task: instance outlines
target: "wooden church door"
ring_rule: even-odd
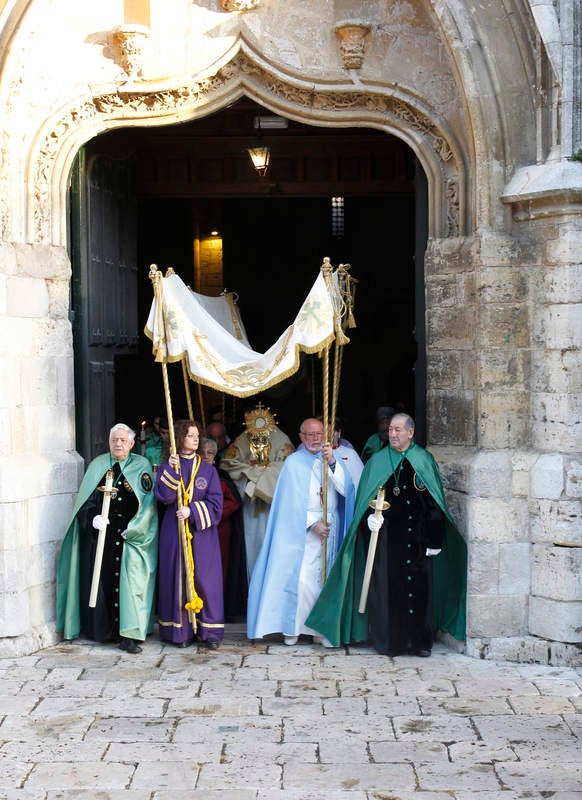
[[[132,157],[116,158],[101,154],[89,155],[87,149],[81,149],[71,174],[70,205],[70,249],[73,275],[71,303],[74,339],[76,425],[77,429],[77,448],[87,461],[108,449],[108,431],[115,422],[116,357],[136,352],[138,344],[136,210],[134,164]]]

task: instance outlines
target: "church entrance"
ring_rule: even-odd
[[[191,123],[162,128],[132,128],[101,135],[82,148],[73,171],[70,234],[72,263],[78,450],[88,459],[105,448],[108,429],[117,419],[136,427],[141,419],[165,412],[160,366],[153,362],[150,342],[143,332],[153,294],[147,271],[153,261],[163,270],[170,266],[197,292],[216,295],[224,288],[236,292],[249,339],[255,350],[265,350],[292,321],[327,255],[334,266],[347,262],[358,281],[355,312],[357,327],[348,332],[351,340],[344,353],[339,411],[344,420],[344,434],[359,449],[375,427],[374,412],[378,405],[399,403],[417,418],[418,439],[423,442],[425,426],[424,255],[426,244],[427,201],[424,175],[408,145],[384,132],[363,128],[330,129],[284,120],[244,98],[229,108]],[[318,360],[308,357],[297,375],[260,398],[276,413],[281,427],[295,440],[301,418],[320,412],[321,392]],[[271,160],[266,177],[255,173],[246,150],[258,141],[270,148]],[[171,373],[175,417],[186,411],[181,372],[177,366]],[[238,419],[249,400],[226,400],[228,415]],[[205,409],[223,401],[217,394],[203,390]]]

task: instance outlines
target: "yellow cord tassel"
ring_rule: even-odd
[[[191,596],[191,600],[186,603],[185,610],[192,611],[196,614],[200,612],[203,606],[203,599],[196,593],[194,578],[194,562],[192,546],[192,537],[187,518],[185,522],[186,537],[188,542],[188,546],[187,551],[190,568],[188,571],[188,578],[190,582]]]

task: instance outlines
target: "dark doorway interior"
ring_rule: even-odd
[[[164,412],[161,367],[153,362],[150,342],[142,332],[153,296],[147,270],[152,262],[164,269],[171,265],[189,286],[194,282],[193,240],[201,223],[220,229],[223,242],[224,287],[236,291],[250,342],[256,350],[265,350],[293,320],[327,255],[334,266],[347,262],[359,282],[356,297],[356,328],[349,332],[351,341],[344,351],[339,411],[345,419],[345,433],[358,449],[375,427],[375,406],[399,401],[414,415],[423,378],[414,372],[418,346],[415,337],[415,319],[424,305],[415,307],[415,251],[419,250],[418,227],[415,223],[415,155],[401,142],[378,131],[346,129],[337,131],[294,124],[269,141],[273,150],[269,181],[260,181],[249,165],[244,146],[250,143],[248,117],[260,108],[246,100],[232,108],[195,123],[170,128],[123,131],[100,136],[87,146],[87,157],[99,153],[132,158],[136,175],[137,307],[139,338],[134,348],[113,350],[115,392],[110,417],[135,426],[141,418]],[[281,427],[294,439],[300,420],[312,412],[311,379],[315,375],[315,409],[318,414],[321,395],[318,363],[309,357],[297,377],[273,389],[262,398],[277,414]],[[169,367],[175,416],[186,413],[181,371],[178,366]],[[331,197],[341,195],[345,200],[344,232],[341,239],[332,235]],[[77,364],[84,359],[82,338],[75,332]],[[238,416],[250,400],[237,400],[228,410]],[[83,251],[83,231],[72,237]],[[77,403],[92,402],[78,393]]]

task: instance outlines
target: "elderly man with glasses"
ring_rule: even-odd
[[[352,516],[354,497],[354,485],[347,467],[335,457],[332,444],[324,441],[322,422],[310,417],[300,426],[300,438],[305,447],[288,456],[282,468],[274,494],[265,537],[252,575],[249,593],[247,627],[249,639],[257,639],[269,634],[282,633],[286,645],[295,645],[300,635],[309,635],[317,643],[329,646],[329,642],[305,625],[305,620],[318,596],[322,586],[322,542],[326,540],[326,570],[330,569]],[[323,518],[323,470],[327,471],[327,520]]]

